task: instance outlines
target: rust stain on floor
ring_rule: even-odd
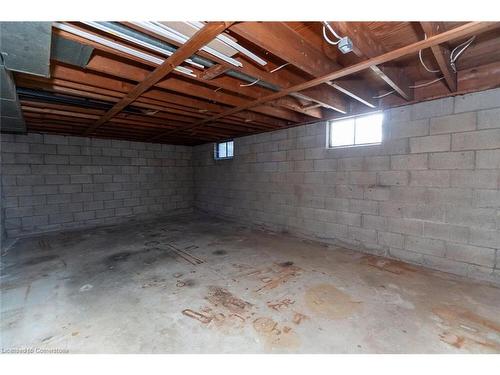
[[[308,308],[315,313],[321,316],[331,319],[343,319],[352,315],[361,308],[361,302],[355,301],[352,300],[351,296],[341,291],[334,286],[329,284],[320,284],[306,290],[305,301]]]
[[[384,271],[396,274],[398,275],[410,272],[422,272],[422,270],[407,263],[395,260],[374,256],[371,255],[361,256],[361,263],[378,269]]]
[[[277,322],[270,318],[266,317],[261,317],[254,320],[253,325],[254,329],[265,342],[265,345],[270,348],[283,348],[292,349],[300,346],[300,340],[290,327],[286,326],[281,327]]]
[[[267,306],[272,309],[278,311],[286,309],[291,305],[295,303],[295,300],[292,300],[288,298],[275,302],[270,301],[268,303],[267,301]]]
[[[292,320],[294,324],[299,325],[304,320],[309,319],[309,317],[301,313],[295,312]]]
[[[255,291],[257,292],[274,289],[281,285],[285,284],[290,280],[300,275],[303,271],[301,268],[294,265],[290,262],[286,262],[277,265],[278,269],[271,269],[272,271],[271,275],[262,277],[259,279],[265,284]]]
[[[460,349],[475,346],[480,346],[492,350],[496,352],[500,352],[500,323],[488,319],[469,310],[462,307],[454,306],[442,306],[432,309],[432,312],[438,316],[448,328],[440,335],[441,341]]]
[[[221,287],[211,286],[209,289],[209,293],[206,298],[209,302],[215,306],[222,306],[234,314],[243,314],[247,308],[251,307],[251,304],[235,296],[227,290]]]

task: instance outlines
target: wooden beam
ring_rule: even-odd
[[[193,55],[197,51],[230,26],[232,22],[212,22],[206,24],[203,28],[198,31],[184,44],[180,48],[153,71],[131,91],[117,103],[93,125],[86,130],[83,135],[87,135],[91,133],[100,126],[108,121],[130,104],[141,95],[170,73],[186,59]]]
[[[376,108],[377,106],[374,101],[373,96],[376,94],[371,90],[366,90],[366,84],[364,81],[358,80],[341,79],[334,82],[329,82],[328,84],[340,91],[351,97],[361,103],[371,108]]]
[[[347,36],[353,41],[353,51],[355,55],[362,59],[368,59],[388,52],[386,48],[374,38],[372,34],[363,22],[335,22],[330,26],[342,36]],[[403,69],[397,68],[386,69],[373,64],[370,68],[393,89],[400,95],[407,100],[411,100],[413,93],[409,87],[409,82]]]
[[[370,68],[373,65],[379,65],[419,51],[421,49],[426,48],[469,35],[486,31],[499,27],[499,22],[470,22],[465,24],[415,43],[400,48],[372,58],[363,61],[335,72],[330,73],[306,82],[288,88],[281,91],[256,100],[243,106],[237,107],[220,114],[188,126],[182,128],[182,130],[192,129],[208,122],[211,122],[223,117],[231,115],[255,106],[280,98],[295,92],[299,92],[306,89],[317,86],[326,82],[342,78]],[[150,140],[155,140],[171,134],[177,131],[166,131],[155,136]]]
[[[204,70],[199,74],[199,78],[200,78],[204,80],[210,80],[219,76],[230,70],[230,68],[226,66],[219,64],[215,64],[209,68]]]
[[[164,89],[191,96],[195,96],[203,99],[227,105],[238,105],[248,101],[240,96],[233,95],[224,91],[216,91],[212,88],[194,83],[189,79],[181,79],[174,75],[166,79],[158,82],[155,87]],[[126,64],[106,56],[95,55],[87,64],[86,69],[118,77],[129,80],[140,81],[144,79],[150,72],[146,69]],[[268,118],[270,123],[277,121],[285,122],[281,119],[298,122],[305,120],[303,116],[297,113],[281,108],[272,108],[268,106],[261,106],[251,110],[267,116],[273,116]],[[228,77],[221,77],[213,80],[209,83],[217,87],[229,88],[227,91],[236,90],[227,83],[221,83],[219,79]],[[252,94],[251,98],[258,98],[264,96],[269,91],[259,90],[259,95]],[[249,94],[248,89],[256,90],[251,87],[247,88],[241,88],[241,94]],[[233,81],[233,87],[235,82],[239,89],[238,81]],[[198,81],[203,82],[203,80]]]
[[[431,47],[431,51],[448,86],[451,92],[457,92],[457,75],[455,71],[451,68],[450,61],[450,49],[443,45],[436,45]],[[427,36],[432,36],[438,34],[444,30],[445,30],[444,24],[441,22],[420,22],[423,29]]]
[[[341,68],[342,67],[330,59],[320,50],[303,38],[295,31],[283,23],[279,22],[247,22],[231,26],[230,31],[265,49],[274,55],[285,61],[289,62],[303,71],[315,77]],[[319,103],[328,108],[336,110],[342,113],[348,113],[348,102],[344,96],[326,86],[322,91],[328,95],[321,96],[313,95],[312,100]]]

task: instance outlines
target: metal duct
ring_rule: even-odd
[[[14,80],[11,72],[6,69],[5,65],[0,64],[0,131],[5,132],[9,132],[22,133],[26,132],[26,126],[16,91]]]
[[[175,46],[155,38],[118,23],[112,22],[96,22],[116,31],[137,39],[141,41],[169,51],[174,53],[178,48]],[[225,74],[234,78],[250,83],[254,82],[256,78],[234,70],[228,70]],[[194,62],[204,66],[205,68],[209,68],[217,63],[197,55],[193,55],[191,58]],[[273,91],[279,91],[280,87],[264,81],[259,81],[254,85],[266,88]]]
[[[81,44],[77,42],[70,40],[54,35],[52,40],[51,57],[52,58],[61,62],[81,67],[85,67],[88,63],[94,48],[90,46]]]
[[[0,22],[0,51],[3,56],[5,68],[11,71],[16,71],[46,77],[50,77],[50,66],[51,26],[51,22]]]
[[[73,96],[57,94],[49,91],[29,89],[17,87],[17,93],[21,99],[25,99],[35,101],[55,103],[66,104],[86,108],[109,110],[113,107],[114,103],[106,101],[85,98]],[[136,114],[144,114],[144,110],[140,108],[132,106],[128,106],[121,112],[125,113]]]

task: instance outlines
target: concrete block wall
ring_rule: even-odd
[[[235,139],[235,159],[214,161],[212,143],[194,148],[195,207],[213,214],[325,241],[470,277],[500,284],[500,89],[415,104],[384,111],[384,140],[381,145],[326,149],[326,123],[320,123]]]
[[[192,147],[52,135],[31,133],[27,135],[1,134],[2,222],[4,233],[10,238],[42,232],[69,228],[112,224],[136,218],[142,218],[193,211],[193,190]]]

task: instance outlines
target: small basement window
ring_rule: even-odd
[[[234,142],[232,141],[228,141],[224,142],[220,142],[215,144],[214,153],[214,157],[216,160],[223,159],[229,159],[233,158],[234,152]]]
[[[328,147],[332,148],[337,147],[347,147],[359,145],[367,145],[380,144],[382,141],[382,133],[383,113],[381,112],[366,115],[337,120],[328,122]]]

